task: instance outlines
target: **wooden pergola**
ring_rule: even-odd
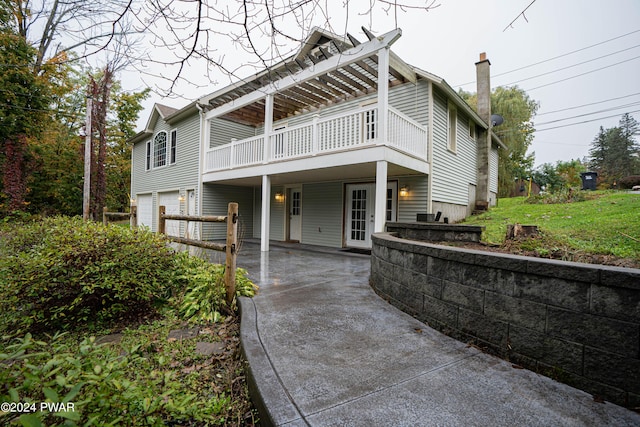
[[[273,121],[278,121],[296,115],[311,112],[336,103],[377,92],[379,79],[378,54],[375,52],[370,55],[351,63],[342,64],[312,78],[273,93]],[[294,78],[303,71],[316,67],[331,58],[335,60],[346,51],[363,44],[350,34],[346,40],[317,30],[298,53],[277,66],[266,70],[232,87],[208,101],[207,109],[215,109],[226,104],[230,104],[246,95],[256,92],[288,77]],[[257,127],[265,123],[265,98],[264,97],[218,117],[236,122]],[[396,55],[390,52],[387,80],[389,87],[416,80],[415,72]],[[363,28],[370,41],[376,38],[373,34]]]

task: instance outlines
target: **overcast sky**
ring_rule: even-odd
[[[534,123],[537,130],[531,150],[535,152],[535,164],[581,159],[588,154],[589,147],[601,126],[606,128],[616,126],[622,114],[629,111],[640,122],[640,0],[471,0],[439,0],[440,6],[427,12],[398,13],[397,21],[404,34],[391,48],[406,62],[444,78],[453,88],[475,92],[475,65],[481,52],[486,52],[491,63],[492,87],[518,85],[541,105]],[[383,34],[396,26],[393,13],[387,14],[378,6],[371,15],[360,15],[366,2],[352,2],[347,20],[342,0],[327,0],[330,12],[329,21],[332,31],[343,35],[345,30],[366,41],[359,27],[372,25],[374,33]],[[142,128],[155,101],[179,108],[207,92],[212,92],[228,84],[228,78],[220,78],[218,85],[211,85],[209,90],[197,89],[184,85],[176,88],[184,99],[164,100],[155,95],[150,98],[139,123]],[[143,86],[135,77],[125,76],[122,81],[138,89]],[[194,71],[192,79],[197,80],[203,73]]]

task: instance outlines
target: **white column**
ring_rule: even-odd
[[[265,110],[264,133],[264,155],[263,162],[264,164],[268,163],[270,159],[269,145],[270,138],[273,128],[273,120],[274,98],[272,94],[267,94],[265,100]]]
[[[270,212],[271,196],[271,178],[267,175],[262,175],[262,196],[261,219],[261,251],[265,252],[269,251]]]
[[[384,230],[386,219],[386,207],[387,185],[388,165],[387,161],[377,161],[376,168],[376,179],[375,200],[374,233],[383,232]]]
[[[377,134],[378,144],[386,144],[387,140],[388,114],[388,102],[389,88],[388,84],[389,66],[389,48],[383,48],[378,51],[378,117],[377,124],[378,136]]]

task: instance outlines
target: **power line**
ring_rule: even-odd
[[[499,77],[505,75],[528,68],[548,62],[576,53],[610,42],[633,34],[640,32],[640,29],[609,39],[592,45],[591,45],[575,50],[566,53],[550,58],[514,69],[504,72],[492,75],[492,77]],[[476,83],[476,80],[462,84],[454,85],[452,86],[465,86],[471,84]]]
[[[500,86],[507,86],[533,79],[547,75],[551,74],[585,64],[607,57],[623,52],[640,47],[640,45],[637,45],[601,56],[588,60],[574,64],[554,70],[533,76],[518,80],[502,85]]]
[[[603,103],[621,99],[630,97],[640,95],[640,91],[638,93],[612,98],[606,100],[598,101],[590,103],[577,106],[567,107],[562,109],[545,112],[541,113],[537,113],[536,116],[539,116],[549,114],[566,111],[580,108],[584,107]]]
[[[640,105],[640,100],[639,102],[635,102],[623,105],[612,107],[606,109],[588,113],[578,115],[560,119],[539,123],[534,124],[538,126],[550,124],[559,122],[587,116],[595,114],[600,114],[600,113],[612,111],[624,108],[633,107]]]
[[[614,114],[616,115],[607,116],[588,120],[579,122],[562,125],[548,128],[544,129],[537,129],[536,128],[535,133],[550,130],[567,127],[588,123],[605,119],[609,118],[618,117],[621,115],[619,114]],[[640,112],[640,110],[633,110],[635,111],[626,112],[626,114],[630,114]]]
[[[526,10],[530,8],[535,2],[537,0],[533,0],[528,6],[509,23],[503,30],[503,32],[507,30],[507,29],[511,27],[512,29],[512,24],[517,20],[518,20],[521,15],[525,20],[527,23],[528,21],[525,15]]]
[[[524,91],[529,92],[541,88],[545,87],[566,81],[579,77],[610,68],[614,66],[618,65],[638,59],[640,56],[635,57],[631,58],[603,67],[588,71],[587,72],[572,76],[559,80],[532,88],[527,89]]]
[[[493,77],[498,77],[528,68],[538,65],[573,54],[579,52],[613,41],[627,36],[640,32],[640,29],[633,31],[610,39],[588,46],[572,51],[547,59],[505,72],[493,75]]]
[[[537,139],[533,139],[532,143],[539,144],[558,145],[574,146],[583,147],[588,147],[588,145],[582,144],[576,144],[560,142],[545,141],[541,141]]]

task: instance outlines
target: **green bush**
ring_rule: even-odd
[[[211,263],[195,256],[190,256],[186,251],[176,255],[176,286],[185,290],[176,302],[178,306],[180,315],[184,318],[191,321],[201,321],[216,322],[220,320],[224,312],[229,312],[233,309],[226,306],[226,290],[224,282],[225,265]],[[246,270],[239,267],[236,271],[236,295],[253,297],[257,288],[248,278]]]
[[[232,403],[230,398],[223,393],[200,396],[189,388],[188,384],[178,379],[179,371],[169,368],[171,360],[163,356],[153,357],[145,352],[140,345],[126,346],[123,353],[119,346],[97,345],[92,337],[79,341],[59,334],[48,340],[35,340],[28,334],[21,338],[10,339],[3,337],[0,341],[3,349],[0,355],[0,402],[20,404],[23,413],[9,412],[0,412],[0,424],[4,425],[53,426],[101,426],[118,425],[163,426],[169,423],[177,425],[221,425],[224,421],[224,414]],[[51,405],[42,410],[42,403]]]
[[[0,258],[0,287],[3,297],[0,301],[0,327],[15,333],[22,331],[42,332],[95,327],[120,318],[137,318],[151,312],[154,303],[159,297],[166,296],[170,289],[174,256],[163,238],[144,230],[135,230],[83,221],[79,218],[54,217],[16,227],[3,233],[4,248]]]

